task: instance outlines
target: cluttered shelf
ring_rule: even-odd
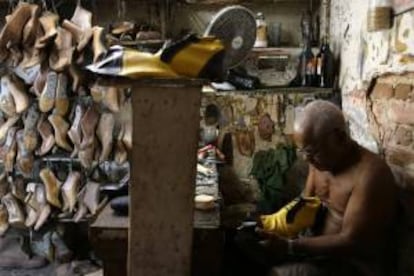
[[[181,0],[177,2],[188,5],[201,5],[205,6],[212,5],[220,5],[241,4],[245,5],[252,4],[265,4],[269,3],[274,4],[288,4],[293,2],[300,3],[304,3],[310,1],[308,0],[293,0],[295,1],[289,0],[257,0],[253,1],[237,0]]]
[[[332,94],[335,90],[332,88],[306,87],[266,87],[258,89],[250,90],[235,90],[221,91],[217,91],[209,87],[203,87],[203,93],[210,93],[225,94],[229,93],[246,94],[258,94],[262,93],[266,94],[270,93],[281,94]]]

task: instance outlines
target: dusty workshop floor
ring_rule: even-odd
[[[56,272],[56,265],[52,264],[40,269],[27,270],[23,269],[0,269],[0,276],[103,276],[103,271],[101,270],[85,274],[66,274],[68,273],[58,274]]]
[[[55,275],[55,268],[53,265],[49,265],[45,267],[40,269],[27,270],[19,269],[0,269],[0,276],[50,276]]]

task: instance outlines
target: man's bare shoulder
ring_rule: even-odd
[[[363,183],[366,185],[375,185],[376,188],[383,185],[392,187],[395,186],[394,178],[390,168],[383,158],[382,158],[377,154],[371,152],[361,147],[361,158],[358,166],[359,174]]]

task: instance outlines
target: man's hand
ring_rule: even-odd
[[[287,239],[281,237],[273,233],[266,231],[261,228],[256,228],[256,232],[263,240],[259,242],[262,246],[268,250],[271,255],[279,259],[280,258],[286,257],[288,254],[288,243]]]

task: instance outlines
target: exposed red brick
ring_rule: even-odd
[[[414,163],[414,150],[412,150],[406,147],[398,146],[388,146],[385,151],[386,157],[388,162],[395,165],[404,167],[410,164]]]
[[[414,124],[414,103],[410,102],[396,101],[392,101],[389,108],[389,117],[393,122],[403,124]]]
[[[388,99],[393,97],[394,93],[394,91],[392,85],[383,83],[377,83],[374,88],[371,97],[374,99]]]
[[[396,131],[393,137],[392,138],[392,142],[397,145],[405,146],[409,146],[412,143],[413,139],[413,135],[412,133],[413,129],[406,126],[399,126]]]
[[[393,129],[391,126],[387,125],[383,125],[380,129],[380,136],[383,142],[383,146],[386,147],[389,145],[394,145],[396,144],[392,143],[392,140],[394,136],[395,130],[395,126]]]
[[[375,117],[375,120],[381,125],[385,124],[389,121],[386,110],[390,107],[389,106],[386,101],[383,101],[374,102],[374,103],[372,107],[372,111]]]
[[[397,85],[394,92],[396,92],[395,93],[394,97],[397,99],[405,100],[409,98],[410,96],[411,90],[411,86],[407,84],[400,84],[398,85]]]

